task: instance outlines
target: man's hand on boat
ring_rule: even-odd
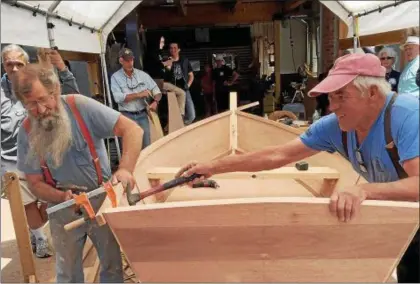
[[[359,214],[360,210],[361,204],[367,197],[367,193],[359,186],[353,186],[343,189],[345,190],[338,190],[334,191],[330,198],[330,202],[329,206],[332,214],[337,216],[340,221],[344,222],[348,222],[352,219]]]
[[[114,185],[118,183],[120,181],[124,188],[128,187],[126,186],[128,185],[131,190],[136,186],[136,181],[133,176],[128,170],[121,168],[114,173],[114,174],[112,178],[112,184]]]
[[[191,162],[180,169],[175,176],[177,178],[183,176],[189,177],[190,176],[195,173],[198,174],[203,175],[199,178],[195,179],[187,184],[191,187],[192,187],[194,183],[195,183],[201,180],[207,179],[213,175],[211,165],[208,163],[203,163]]]

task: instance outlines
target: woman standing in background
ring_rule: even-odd
[[[396,54],[395,50],[389,47],[384,47],[379,51],[378,56],[381,62],[381,65],[386,68],[386,80],[390,83],[392,90],[392,91],[397,92],[400,75],[400,72],[397,71],[393,69],[393,67],[395,63],[396,58]]]

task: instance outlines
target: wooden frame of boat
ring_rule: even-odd
[[[354,282],[387,281],[418,227],[419,203],[406,202],[366,201],[362,204],[361,214],[350,223],[341,223],[328,210],[329,197],[336,186],[341,187],[351,186],[366,181],[358,177],[348,162],[337,153],[332,154],[323,152],[305,160],[309,163],[309,171],[299,171],[291,165],[279,169],[255,173],[232,173],[213,176],[220,185],[219,189],[179,187],[148,197],[134,206],[128,207],[120,186],[117,191],[121,202],[117,208],[111,208],[107,198],[100,211],[113,232],[138,280],[142,282],[304,282]],[[206,161],[229,155],[238,155],[266,147],[287,143],[300,135],[302,131],[285,125],[243,112],[243,107],[236,108],[236,93],[231,93],[231,110],[185,127],[158,140],[141,152],[134,174],[140,191],[173,178],[179,167],[193,160]]]

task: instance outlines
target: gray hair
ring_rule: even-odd
[[[46,89],[50,92],[57,90],[61,93],[60,82],[58,77],[55,73],[53,69],[45,68],[38,64],[28,64],[19,70],[16,75],[12,79],[12,87],[17,99],[23,102],[25,98],[28,94],[32,92],[32,87],[34,82],[38,80]]]
[[[359,76],[353,81],[353,85],[357,88],[364,94],[364,91],[368,90],[371,86],[376,86],[381,94],[385,96],[391,92],[391,85],[387,82],[385,78],[379,77],[363,76]]]
[[[383,48],[379,51],[377,55],[378,55],[379,58],[382,53],[386,53],[389,57],[393,57],[395,59],[397,56],[396,52],[393,48],[389,47],[385,47]]]
[[[21,53],[23,55],[26,62],[27,63],[29,63],[29,57],[27,53],[23,48],[18,45],[14,44],[10,44],[10,45],[5,46],[2,51],[1,54],[2,61],[4,62],[4,58],[8,53],[13,51]]]

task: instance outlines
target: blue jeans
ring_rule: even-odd
[[[89,221],[81,226],[70,231],[65,231],[64,225],[74,220],[81,218],[81,216],[75,213],[73,207],[70,207],[57,211],[49,215],[50,229],[56,257],[56,283],[84,283],[84,275],[82,258],[84,245],[88,234],[96,250],[100,261],[100,283],[124,283],[123,276],[121,254],[119,246],[107,223],[100,227],[94,222]],[[90,199],[93,209],[97,212],[105,197],[104,194]]]
[[[122,114],[134,121],[142,128],[144,132],[143,136],[142,149],[143,149],[151,144],[150,137],[150,127],[147,112],[148,111],[144,110],[137,114],[123,111],[121,111]]]
[[[190,91],[189,90],[185,90],[186,94],[185,113],[184,120],[184,124],[187,125],[191,124],[194,120],[196,116],[194,103],[193,102]]]

